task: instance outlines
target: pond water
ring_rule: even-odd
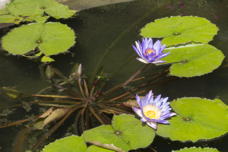
[[[211,43],[222,51],[227,57],[228,53],[228,0],[223,0],[139,0],[137,1],[110,5],[84,10],[78,13],[76,17],[61,22],[67,24],[75,30],[77,34],[77,45],[70,50],[71,53],[59,55],[54,57],[56,61],[53,65],[64,73],[68,73],[74,63],[82,63],[85,72],[87,76],[92,79],[101,66],[107,74],[114,81],[122,81],[127,77],[129,73],[133,73],[138,67],[143,65],[135,60],[135,54],[131,46],[134,41],[140,38],[139,31],[145,24],[155,19],[169,16],[184,15],[188,15],[204,17],[217,25],[220,29],[218,34]],[[228,63],[225,58],[224,64],[212,73],[200,77],[190,78],[176,78],[162,85],[154,87],[150,86],[155,92],[174,99],[180,97],[202,97],[210,99],[219,98],[228,104]],[[14,87],[26,93],[34,93],[48,85],[48,82],[40,75],[40,64],[24,58],[16,56],[11,56],[1,52],[0,57],[1,62],[0,69],[0,86]],[[208,146],[217,148],[222,152],[228,152],[228,136],[226,135],[217,139],[207,142],[202,141],[194,144],[190,143],[171,142],[170,140],[161,138],[157,136],[151,146],[159,152],[168,152],[174,149],[178,149],[187,146]],[[0,151],[9,152],[13,146],[14,140],[19,127],[12,127],[10,128],[0,129]],[[13,103],[0,96],[0,106],[3,107]],[[71,3],[71,8],[77,8],[75,3]],[[5,33],[4,28],[0,32]],[[14,149],[15,152],[20,151]]]

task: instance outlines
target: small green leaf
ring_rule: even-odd
[[[85,152],[114,152],[114,151],[106,149],[96,146],[93,145],[93,146],[88,147],[87,151]]]
[[[52,58],[47,56],[43,56],[41,59],[41,62],[47,63],[49,62],[53,62],[56,61]]]
[[[192,16],[175,16],[173,17],[168,17],[160,19],[155,20],[154,22],[148,23],[145,27],[141,29],[141,33],[139,34],[144,37],[163,38],[162,43],[167,45],[167,46],[180,44],[184,44],[190,42],[199,42],[206,43],[212,40],[215,34],[216,35],[218,31],[218,29],[215,24],[213,24],[205,18]]]
[[[17,28],[15,28],[9,32],[2,38],[2,45],[3,49],[7,50],[9,53],[17,55],[23,55],[33,50],[38,46],[37,42],[40,38],[43,27],[43,25],[41,24],[27,24],[29,25],[24,25]]]
[[[84,137],[86,141],[95,141],[100,142],[103,144],[113,144],[118,147],[126,151],[132,150],[140,148],[144,148],[150,145],[154,138],[155,134],[154,135],[154,130],[147,126],[143,126],[140,120],[139,120],[133,117],[135,116],[130,115],[122,114],[124,115],[114,116],[112,123],[112,127],[111,125],[105,125],[89,130],[88,130],[83,133],[83,137]]]
[[[75,44],[75,34],[73,30],[69,27],[67,25],[55,22],[49,22],[44,25],[44,29],[41,37],[42,43],[40,43],[39,48],[44,54],[48,56],[53,55],[60,53],[65,52],[71,47]]]
[[[40,7],[44,9],[47,14],[57,19],[64,18],[68,18],[73,16],[76,12],[75,10],[70,10],[68,7],[68,6],[62,4],[57,2],[54,0],[39,0],[40,6]]]
[[[62,138],[51,143],[45,146],[43,150],[41,151],[44,152],[86,152],[87,147],[83,139],[84,138],[82,138],[78,136],[67,136],[69,137]]]
[[[198,45],[188,45],[181,47],[173,48],[169,48],[164,51],[169,52],[171,53],[168,56],[164,58],[164,62],[165,61],[169,63],[173,63],[170,68],[170,75],[181,77],[189,77],[200,76],[209,73],[218,68],[221,64],[224,58],[224,56],[222,52],[216,48],[208,44],[200,44]]]
[[[179,150],[171,151],[174,152],[220,152],[216,149],[214,148],[204,147],[206,148],[197,147],[193,147],[187,148],[187,147]]]
[[[39,0],[14,0],[14,1],[10,3],[7,7],[8,10],[12,15],[17,16],[42,16],[44,12],[40,7],[38,1]]]
[[[201,140],[212,139],[223,135],[228,132],[228,106],[224,104],[221,100],[217,99],[213,100],[205,99],[194,97],[188,98],[182,98],[175,100],[171,102],[171,106],[177,114],[177,116],[172,117],[169,125],[158,125],[157,134],[163,137],[167,137],[172,140],[187,141],[197,142],[195,141]]]

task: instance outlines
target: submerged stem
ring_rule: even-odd
[[[90,106],[89,107],[90,112],[94,115],[94,116],[101,124],[105,124],[105,123],[99,115],[99,114],[96,113],[94,109]]]

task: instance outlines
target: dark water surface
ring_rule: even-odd
[[[73,64],[78,62],[82,64],[87,75],[93,77],[101,66],[115,81],[123,81],[128,75],[123,72],[134,72],[141,64],[135,60],[136,55],[132,49],[131,46],[134,41],[140,38],[139,31],[145,24],[158,18],[170,16],[183,15],[190,15],[204,17],[216,24],[220,30],[218,34],[211,43],[218,48],[221,49],[226,56],[228,55],[228,0],[138,0],[138,1],[105,6],[82,11],[76,17],[63,22],[72,27],[77,32],[77,45],[70,50],[75,55],[69,54],[63,54],[55,57],[56,62],[53,64],[65,73],[68,73]],[[161,94],[164,96],[168,96],[172,99],[180,97],[203,97],[211,99],[219,98],[228,104],[228,63],[225,58],[224,64],[212,73],[199,77],[185,79],[176,79],[159,87],[152,87],[156,94]],[[7,86],[16,88],[27,93],[34,93],[48,85],[47,81],[43,79],[40,73],[39,64],[21,57],[13,56],[8,56],[1,52],[0,55],[0,86]],[[159,152],[167,152],[188,146],[208,146],[217,148],[222,152],[228,152],[228,136],[226,135],[217,139],[206,142],[202,141],[194,144],[188,143],[173,142],[167,139],[156,137],[152,145]],[[17,126],[0,130],[0,151],[9,152],[13,146],[14,139],[18,130]],[[0,97],[0,106],[4,106],[11,103],[4,98]]]

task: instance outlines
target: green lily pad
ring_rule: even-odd
[[[204,147],[206,148],[196,147],[191,147],[189,148],[185,148],[175,151],[177,150],[173,151],[171,152],[220,152],[216,149],[214,148]]]
[[[155,134],[154,135],[154,130],[145,125],[144,127],[141,122],[141,121],[135,118],[133,117],[135,116],[123,114],[124,115],[114,116],[112,123],[112,125],[105,125],[89,130],[85,131],[83,134],[84,139],[87,141],[95,141],[99,142],[103,144],[113,144],[118,147],[126,151],[132,150],[140,148],[144,148],[150,145],[154,138]]]
[[[70,10],[68,6],[66,5],[64,5],[55,1],[56,0],[38,0],[41,8],[43,8],[44,11],[49,15],[57,19],[64,18],[69,18],[73,16],[76,12],[75,10]]]
[[[1,23],[15,23],[15,21],[11,19],[5,20],[4,19],[7,17],[9,18],[10,16],[14,17],[14,18],[18,18],[20,17],[24,19],[20,20],[21,21],[30,21],[28,22],[35,21],[40,21],[44,22],[50,15],[51,16],[57,19],[64,18],[68,18],[73,16],[76,12],[75,10],[72,10],[68,8],[68,6],[62,4],[54,0],[14,0],[8,5],[7,5],[6,9],[2,10],[0,13],[0,14],[7,15],[11,15],[9,16],[4,16],[0,16],[0,21],[3,20],[3,22]],[[49,15],[49,16],[46,16],[46,14]]]
[[[43,27],[43,25],[41,24],[27,24],[29,25],[24,25],[17,28],[15,28],[9,32],[2,38],[2,45],[3,49],[4,49],[10,53],[16,55],[23,55],[33,50],[38,46],[37,41],[40,38]]]
[[[144,37],[163,38],[162,43],[167,45],[167,46],[180,44],[184,44],[190,42],[199,42],[206,43],[212,40],[215,35],[217,34],[218,30],[218,29],[215,24],[213,24],[205,18],[192,16],[175,16],[173,17],[168,17],[160,19],[155,20],[154,22],[148,23],[145,27],[141,29],[141,33],[139,34]]]
[[[85,152],[114,152],[114,151],[106,149],[96,146],[93,145],[93,146],[88,147],[87,151]]]
[[[87,147],[82,137],[76,136],[70,136],[63,138],[55,141],[47,145],[43,148],[42,152],[86,152]]]
[[[73,30],[69,27],[67,25],[55,22],[51,22],[44,24],[44,30],[41,36],[41,41],[42,41],[39,46],[39,48],[45,55],[50,56],[48,55],[53,55],[67,51],[69,48],[75,44],[75,34]]]
[[[10,14],[14,15],[15,16],[42,16],[44,12],[40,7],[40,6],[38,2],[38,0],[15,0],[9,4],[6,9],[10,12]]]
[[[7,35],[2,38],[2,47],[7,51],[12,54],[19,55],[23,55],[29,52],[34,50],[38,47],[42,53],[46,55],[46,56],[58,54],[64,52],[66,52],[70,47],[74,45],[75,41],[75,36],[74,32],[71,28],[64,24],[52,22],[49,22],[44,24],[38,23],[28,24],[14,29],[10,31]]]
[[[158,125],[157,134],[163,137],[167,137],[173,140],[177,140],[185,142],[186,141],[190,141],[195,142],[199,140],[206,140],[216,138],[223,135],[228,132],[228,106],[224,104],[221,100],[217,99],[213,100],[205,99],[194,97],[184,98],[180,98],[171,102],[171,106],[178,116],[172,117],[169,121],[171,125]]]
[[[200,44],[196,45],[188,45],[181,47],[173,48],[169,48],[164,51],[169,52],[171,53],[168,56],[164,58],[165,61],[169,63],[173,63],[170,68],[170,75],[181,77],[187,77],[200,76],[209,73],[218,68],[221,64],[224,58],[224,56],[222,52],[216,48],[208,44]]]

